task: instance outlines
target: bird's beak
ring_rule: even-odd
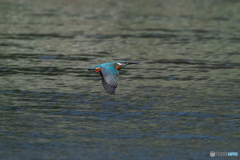
[[[141,62],[128,62],[127,65],[133,64],[137,64]]]

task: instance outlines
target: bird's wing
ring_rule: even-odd
[[[111,64],[111,66],[107,65],[108,66],[100,66],[101,70],[100,74],[102,78],[102,83],[106,92],[110,94],[114,94],[117,87],[118,73],[119,73],[117,69],[116,70],[116,66],[115,64]]]

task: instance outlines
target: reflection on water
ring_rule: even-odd
[[[100,2],[96,1],[53,1],[49,2],[21,0],[17,2],[13,1],[6,1],[0,2],[0,101],[0,119],[0,151],[2,159],[107,159],[161,159],[205,159],[209,157],[210,151],[232,151],[240,153],[239,136],[240,76],[239,72],[240,64],[239,6],[239,1],[203,1],[199,2],[186,0],[176,1],[117,1],[105,0]],[[86,70],[90,67],[107,62],[122,61],[120,60],[141,61],[139,65],[129,66],[120,71],[118,87],[114,96],[108,95],[103,88],[99,74]]]

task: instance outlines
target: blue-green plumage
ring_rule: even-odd
[[[108,70],[109,72],[106,71],[105,74],[105,75],[110,74],[118,74],[119,73],[117,69],[116,68],[116,62],[111,62],[107,63],[104,63],[99,65],[101,69],[102,72],[102,68],[104,70]]]
[[[96,65],[98,66],[93,67],[90,69],[89,70],[95,69],[96,68],[100,66],[101,65]]]
[[[118,70],[116,68],[116,63],[114,62],[110,63],[105,63],[100,65],[101,72],[100,73],[100,74],[102,78],[102,83],[107,93],[112,94],[114,94],[117,87],[118,74],[119,74]]]
[[[88,70],[96,70],[96,72],[100,72],[100,74],[102,78],[102,82],[103,86],[107,93],[112,94],[114,94],[117,87],[118,76],[119,72],[118,69],[119,69],[126,66],[130,64],[136,64],[140,62],[131,62],[121,61],[119,62],[114,62],[104,63],[96,66]],[[100,66],[100,70],[99,68]]]

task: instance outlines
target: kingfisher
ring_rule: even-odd
[[[127,66],[128,65],[133,64],[137,64],[140,62],[134,62],[121,61],[117,62],[113,62],[105,63],[101,64],[87,70],[95,70],[95,72],[99,72],[101,76],[102,80],[102,84],[107,93],[113,95],[115,94],[115,91],[117,87],[117,84],[119,72],[120,69]]]

